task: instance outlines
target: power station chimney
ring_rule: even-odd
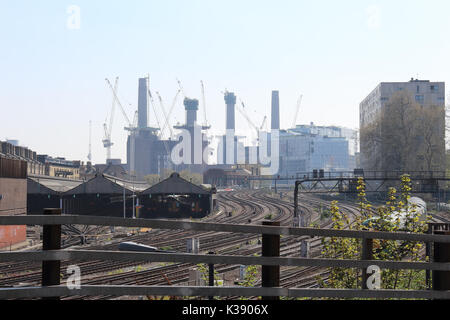
[[[186,112],[186,126],[189,127],[194,127],[195,124],[197,120],[197,113],[199,102],[197,99],[193,99],[185,98],[184,103],[185,108]]]
[[[236,96],[231,92],[226,92],[224,97],[227,108],[226,109],[226,129],[229,130],[227,129],[235,130],[235,114]]]
[[[271,129],[275,129],[279,130],[280,128],[280,116],[279,97],[279,91],[272,91],[272,96],[271,115]]]
[[[147,107],[148,106],[147,101],[147,96],[148,88],[147,81],[148,83],[148,78],[140,78],[139,81],[138,102],[138,127],[141,128],[146,128],[148,127],[147,112],[148,112]]]

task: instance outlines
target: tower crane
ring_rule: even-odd
[[[137,130],[137,115],[138,111],[135,112],[134,116],[133,123],[131,122],[124,109],[117,95],[117,88],[113,88],[113,87],[109,79],[105,79],[108,85],[112,91],[113,92],[114,106],[116,102],[118,104],[126,122],[127,127],[123,128],[130,133],[130,169],[130,173],[134,171],[134,164],[135,144],[135,138]],[[116,82],[117,80],[119,78],[116,78]]]
[[[169,123],[171,115],[176,104],[177,99],[180,93],[181,93],[181,89],[179,89],[176,94],[172,102],[172,104],[167,115],[166,121],[162,129],[163,132],[168,125],[170,132],[171,130],[171,139],[173,136],[173,132],[172,128]]]
[[[159,92],[156,92],[157,95],[160,102],[160,105],[163,112],[165,118],[165,122],[164,129],[169,122],[168,114],[167,113],[164,105],[163,100]],[[170,133],[170,138],[174,137],[173,136],[173,131],[170,125],[168,126]],[[161,137],[164,133],[163,130],[160,126],[161,132]]]
[[[181,93],[182,93],[184,98],[185,98],[187,97],[184,90],[180,80],[178,79],[176,79],[180,89]]]
[[[252,127],[256,130],[257,134],[259,131],[259,127],[254,124],[251,120],[249,116],[247,114],[245,110],[245,104],[239,99],[241,103],[242,107],[242,111],[238,106],[237,109],[250,125]]]
[[[154,101],[153,97],[150,90],[148,88],[148,93],[152,107],[154,112],[158,127],[160,131],[159,136],[161,138],[163,133],[162,130],[158,115],[157,114],[157,110]],[[163,140],[164,147],[166,151],[166,154],[169,155],[170,153],[169,147],[168,146],[166,140]],[[159,99],[160,97],[160,102],[162,102],[162,100],[158,93]]]
[[[208,126],[207,121],[206,109],[206,105],[205,90],[203,81],[199,81],[201,82],[202,98],[202,103],[204,115],[204,126],[206,127]]]
[[[114,118],[116,99],[116,94],[118,87],[118,77],[116,77],[114,87],[111,84],[108,79],[106,79],[113,93],[113,99],[110,117],[109,122],[109,127],[106,123],[106,119],[104,125],[104,138],[102,141],[107,153],[106,157],[106,161],[107,163],[110,158],[111,160],[111,148],[113,145],[111,138],[112,129]]]
[[[245,110],[245,105],[239,97],[239,102],[240,100],[242,107],[242,111],[241,108],[237,107],[236,108],[246,120],[251,127],[255,129],[257,138],[256,140],[258,141],[259,139],[259,134],[260,128],[254,124],[250,118],[247,114]]]
[[[292,128],[295,128],[297,120],[298,115],[302,101],[303,97],[303,95],[300,95],[300,96],[297,102],[295,114],[293,119]]]
[[[262,123],[259,129],[260,131],[263,130],[263,129],[267,122],[267,116],[264,116],[263,122]]]
[[[92,139],[92,121],[89,121],[89,153],[87,157],[88,160],[91,161],[92,161],[92,141],[91,143]]]

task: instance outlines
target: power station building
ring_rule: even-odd
[[[185,98],[184,103],[186,114],[186,124],[174,127],[180,130],[185,130],[189,133],[191,150],[183,150],[182,152],[190,152],[189,160],[180,164],[172,162],[171,153],[175,146],[183,140],[183,135],[181,135],[175,140],[161,140],[156,132],[162,128],[152,128],[148,126],[148,94],[150,93],[148,85],[148,78],[139,78],[138,103],[138,128],[130,128],[130,134],[127,141],[127,162],[130,173],[138,179],[143,179],[146,175],[155,174],[162,174],[166,168],[178,171],[187,170],[194,172],[202,173],[205,169],[206,164],[203,160],[202,154],[200,162],[198,161],[196,153],[194,137],[199,130],[201,137],[201,154],[208,144],[202,131],[210,127],[202,126],[197,125],[198,99],[193,99]],[[181,153],[180,157],[184,156]]]
[[[225,92],[226,114],[226,124],[227,134],[219,141],[218,164],[225,164],[236,165],[257,163],[260,165],[253,168],[242,166],[253,171],[264,167],[260,162],[260,151],[264,152],[273,161],[277,156],[279,165],[277,174],[283,176],[297,176],[314,170],[337,171],[346,171],[355,169],[355,156],[357,152],[357,130],[333,126],[316,126],[312,123],[308,125],[300,125],[287,130],[280,130],[280,96],[279,91],[272,91],[271,100],[271,132],[261,132],[268,135],[266,146],[259,141],[257,146],[241,146],[235,134],[234,120],[236,97],[232,92]],[[219,181],[223,182],[220,178],[220,171],[225,176],[228,169],[233,170],[236,166],[227,168],[219,166],[216,171],[208,171],[207,177],[214,173],[213,181]],[[272,141],[272,133],[279,131],[278,139]],[[233,149],[225,144],[234,138]],[[226,154],[230,150],[234,150],[234,156]],[[272,143],[279,143],[277,148],[272,148]],[[262,151],[261,148],[268,148]],[[278,155],[272,153],[278,152]]]

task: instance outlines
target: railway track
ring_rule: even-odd
[[[109,244],[84,246],[83,249],[100,250],[116,250],[119,243],[125,241],[133,241],[154,246],[180,251],[184,251],[186,239],[194,237],[200,238],[200,251],[214,251],[221,254],[247,255],[260,254],[259,235],[237,234],[209,232],[192,232],[181,230],[153,230],[149,232],[112,240]],[[281,225],[291,225],[293,216],[293,205],[288,197],[281,200],[274,198],[269,192],[262,190],[255,191],[244,190],[237,192],[228,192],[219,194],[219,212],[206,217],[203,221],[222,223],[260,224],[270,213],[273,221],[279,221]],[[128,262],[92,261],[87,262],[75,261],[62,262],[62,269],[71,264],[76,264],[81,267],[84,284],[112,283],[117,284],[167,284],[166,277],[173,284],[187,282],[189,269],[194,266],[187,264],[173,264],[162,266],[151,266],[137,273],[133,267],[140,266],[139,262],[132,261]],[[12,264],[0,264],[0,274],[4,275],[0,280],[0,286],[12,286],[21,283],[28,283],[39,284],[41,275],[40,264],[16,263]],[[282,274],[282,285],[290,286],[294,285],[303,286],[322,271],[312,268],[291,269],[285,279],[284,270]],[[296,256],[300,254],[300,241],[310,237],[283,237],[281,241],[281,254],[285,256]],[[314,208],[325,201],[303,196],[300,206],[304,214],[314,221],[318,221],[319,215]],[[215,267],[219,274],[240,268],[238,266],[220,266]],[[313,252],[320,253],[320,241],[314,240]],[[79,298],[102,299],[113,298],[105,296],[101,297],[68,297],[67,299]],[[320,227],[326,227],[329,222],[322,222]],[[350,206],[344,210],[356,210]],[[81,233],[89,231],[84,228]],[[73,231],[77,237],[77,231]]]

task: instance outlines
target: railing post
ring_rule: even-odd
[[[425,253],[427,258],[428,256],[428,261],[432,263],[431,259],[432,243],[430,242],[426,242],[425,245]],[[427,268],[425,272],[426,276],[426,286],[428,290],[431,290],[432,289],[431,278],[431,271],[428,269]],[[434,228],[432,223],[428,223],[428,227],[427,234],[432,234],[433,232],[433,228]]]
[[[362,250],[361,259],[364,260],[372,260],[373,258],[373,239],[368,239],[364,238],[363,240],[362,238]],[[367,284],[367,278],[368,280],[367,272],[367,268],[362,268],[362,283],[361,285],[362,289],[368,289]]]
[[[214,287],[214,264],[210,264],[208,265],[209,269],[209,286]],[[216,254],[213,252],[208,252],[209,256],[210,255]],[[210,295],[209,300],[213,300],[214,298],[215,297],[211,296]]]
[[[432,271],[432,284],[433,290],[450,290],[450,271]],[[450,262],[450,243],[438,243],[434,243],[433,257],[433,261],[436,262],[446,263]],[[450,235],[450,231],[435,231],[434,234],[445,235]]]
[[[61,225],[43,225],[43,241],[42,248],[45,252],[45,250],[57,250],[61,249]],[[60,261],[42,261],[42,286],[51,286],[60,285]],[[44,209],[44,215],[61,215],[61,209]],[[59,299],[59,297],[51,297],[49,298],[43,298],[46,299]]]
[[[280,235],[274,235],[262,234],[262,257],[280,257]],[[262,287],[280,287],[280,266],[266,266],[262,265]],[[263,221],[263,226],[280,226],[280,221]],[[279,300],[279,296],[268,296],[263,299],[270,300]]]

